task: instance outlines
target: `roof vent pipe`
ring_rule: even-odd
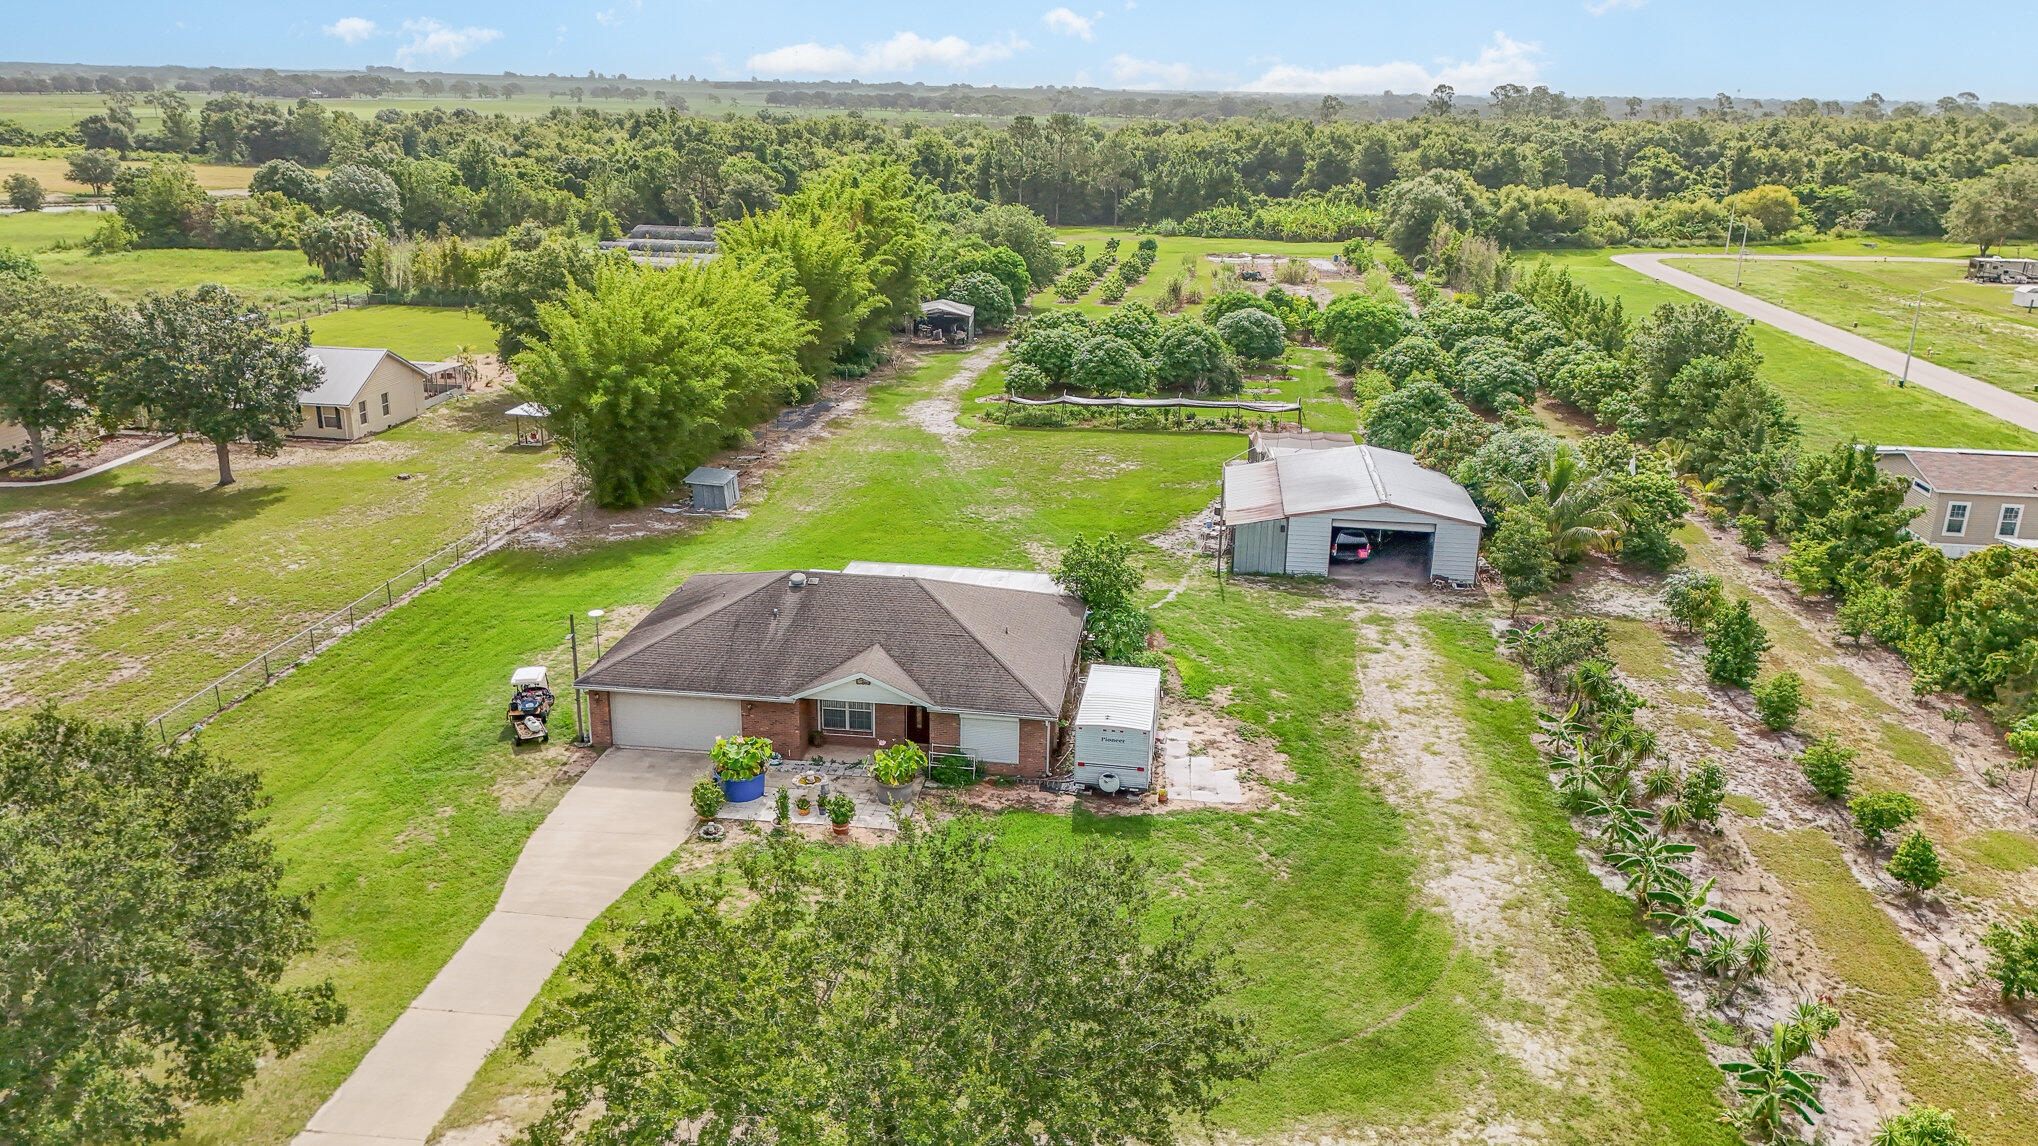
[[[792,590],[798,590],[804,587],[807,582],[807,577],[805,573],[801,572],[795,572],[790,575],[788,582],[789,586]]]

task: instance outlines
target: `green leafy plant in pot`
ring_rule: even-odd
[[[846,835],[856,810],[854,801],[846,794],[836,793],[825,801],[824,809],[830,820],[836,835]]]
[[[879,788],[879,799],[886,804],[903,804],[913,799],[919,778],[927,763],[927,758],[923,750],[913,743],[904,743],[881,749],[875,754],[871,769],[872,775]]]
[[[726,802],[726,798],[721,787],[713,781],[705,778],[695,784],[691,792],[692,805],[698,816],[705,821],[714,820]]]
[[[717,778],[729,802],[740,803],[760,798],[764,791],[764,771],[774,752],[773,743],[763,738],[738,736],[718,739],[710,751],[710,756],[715,766]]]

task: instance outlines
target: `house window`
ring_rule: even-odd
[[[382,393],[380,397],[381,414],[386,418],[390,415],[390,401],[388,393]]]
[[[865,702],[822,700],[820,704],[821,726],[824,731],[858,735],[874,735],[874,703]]]
[[[362,399],[359,404],[359,417],[364,424],[368,419],[369,415],[369,405],[367,399]]]
[[[1964,534],[1969,507],[1968,503],[1950,503],[1947,508],[1946,516],[1942,531],[1945,535],[1959,536]]]
[[[341,412],[337,407],[315,407],[317,418],[317,425],[322,429],[342,429],[342,417]]]
[[[2021,519],[2021,505],[2005,505],[2001,508],[1997,533],[1999,537],[2014,538],[2018,536]]]

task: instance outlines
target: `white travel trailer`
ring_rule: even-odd
[[[1074,779],[1108,794],[1122,790],[1146,790],[1153,786],[1162,681],[1160,669],[1104,665],[1094,665],[1088,673],[1072,730]]]

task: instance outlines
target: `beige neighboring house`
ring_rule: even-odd
[[[1929,447],[1877,447],[1877,467],[1910,482],[1904,504],[1926,510],[1908,525],[1910,535],[1937,547],[1953,559],[1999,543],[2029,548],[2038,544],[2038,523],[2031,520],[2038,511],[2038,453]]]
[[[323,369],[319,385],[298,395],[304,420],[295,435],[301,437],[351,441],[407,421],[432,406],[463,391],[464,387],[457,381],[447,381],[387,349],[373,348],[310,346],[305,356]]]

